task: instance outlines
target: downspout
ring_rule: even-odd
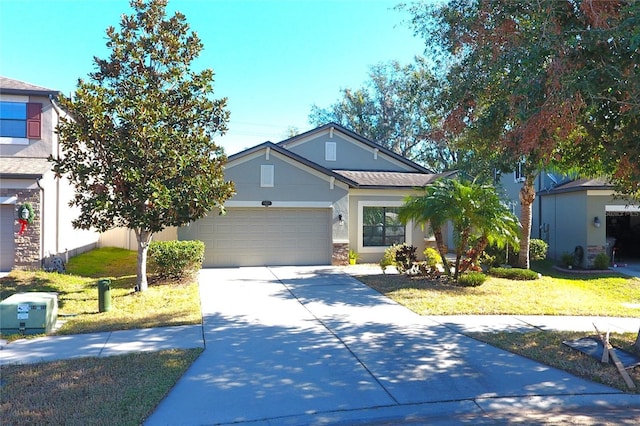
[[[41,177],[36,178],[36,183],[40,191],[41,209],[40,213],[41,231],[39,249],[39,257],[42,264],[44,257],[44,253],[45,231],[45,219],[44,215],[45,209],[45,192],[43,188],[40,183]]]
[[[58,254],[60,253],[59,242],[60,218],[60,178],[55,178],[56,182],[56,215],[55,238],[55,253]],[[58,116],[58,121],[63,115],[67,115],[55,103],[53,95],[49,94],[49,99],[52,106],[56,112]],[[56,137],[55,144],[55,153],[56,155],[55,159],[60,159],[60,145]],[[65,262],[69,260],[66,258]]]

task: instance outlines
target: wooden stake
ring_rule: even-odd
[[[595,324],[593,324],[599,337],[602,341],[603,345],[603,351],[602,362],[608,363],[609,356],[610,357],[626,384],[628,388],[633,390],[637,388],[626,370],[618,358],[612,346],[609,341],[609,336],[610,332],[608,330],[606,336],[601,334]]]

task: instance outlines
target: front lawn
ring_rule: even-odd
[[[421,315],[461,315],[484,314],[523,315],[571,315],[640,317],[640,279],[611,274],[590,275],[565,273],[554,270],[548,262],[533,263],[532,268],[543,275],[540,279],[532,281],[514,281],[491,277],[480,287],[460,287],[452,284],[394,274],[353,274],[361,281],[385,295]],[[469,333],[469,336],[495,346],[592,380],[629,392],[622,378],[613,365],[606,365],[564,345],[562,341],[593,335],[595,333],[573,332],[542,332],[520,333],[497,332],[485,333]],[[636,337],[635,333],[611,334],[611,342],[633,353],[640,354],[633,346]],[[640,389],[640,367],[628,371],[636,384]]]
[[[187,350],[170,350],[151,353],[137,353],[119,356],[99,358],[82,358],[29,365],[5,365],[1,367],[2,387],[0,398],[1,425],[33,425],[37,424],[70,425],[140,425],[150,414],[203,350],[199,348]]]
[[[135,292],[136,252],[114,248],[100,248],[72,258],[67,264],[67,273],[62,274],[39,271],[21,271],[15,270],[0,280],[0,299],[4,299],[17,292],[30,292],[41,291],[58,293],[59,308],[58,315],[63,324],[56,334],[70,334],[201,323],[201,313],[198,287],[196,279],[181,283],[154,281],[152,276],[147,292]],[[105,278],[111,279],[111,311],[99,313],[97,281]]]
[[[356,276],[359,280],[401,304],[422,315],[500,314],[521,315],[582,315],[636,317],[640,316],[640,279],[613,275],[567,275],[553,270],[545,263],[536,263],[532,269],[544,272],[542,278],[532,281],[514,281],[491,277],[480,287],[462,287],[441,282],[393,274],[374,274]]]

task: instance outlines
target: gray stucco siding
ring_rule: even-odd
[[[362,247],[362,209],[366,206],[375,206],[398,207],[404,203],[404,198],[414,192],[410,190],[403,191],[395,190],[367,190],[359,191],[357,190],[352,192],[349,198],[349,208],[351,213],[349,220],[349,238],[350,246],[360,254],[360,262],[365,263],[375,263],[379,262],[383,255],[386,247]],[[423,253],[425,246],[425,233],[419,224],[412,224],[406,226],[406,231],[407,243],[417,247],[416,253],[419,259],[424,258]]]
[[[377,155],[375,149],[341,135],[336,132],[331,138],[329,134],[323,134],[313,139],[287,147],[292,152],[310,160],[328,169],[335,170],[369,170],[402,171],[415,171],[410,166],[393,159],[378,150]],[[325,156],[325,142],[332,142],[336,144],[336,161],[326,161]]]
[[[245,201],[259,201],[263,200],[278,201],[317,202],[337,202],[348,194],[348,187],[344,184],[303,165],[295,164],[282,158],[279,154],[271,152],[268,160],[264,154],[225,169],[225,178],[234,182],[236,191],[236,195],[229,200],[234,202]],[[274,165],[274,187],[260,187],[260,181],[261,165]],[[333,179],[333,190],[330,186]]]

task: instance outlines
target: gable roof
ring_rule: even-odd
[[[582,178],[580,179],[576,179],[560,185],[550,190],[541,192],[541,195],[580,191],[597,189],[606,190],[610,190],[614,187],[603,178]]]
[[[55,96],[60,92],[57,90],[51,89],[18,80],[12,79],[4,76],[0,76],[0,93],[5,94],[26,95]]]
[[[383,153],[404,164],[409,166],[418,172],[430,174],[433,174],[434,172],[398,154],[379,144],[356,133],[334,122],[331,122],[295,136],[278,143],[278,145],[286,148],[290,145],[300,141],[314,134],[323,132],[332,128],[337,131],[371,148],[376,149]]]
[[[277,144],[268,141],[261,144],[235,154],[228,157],[227,166],[235,161],[265,149],[270,149],[278,153],[324,174],[335,178],[340,181],[341,181],[350,186],[357,186],[356,182],[331,170],[321,166],[316,163],[311,161],[288,150],[281,147]]]
[[[379,189],[388,188],[412,188],[425,186],[440,178],[454,176],[458,171],[450,171],[438,174],[418,171],[412,172],[372,171],[338,170],[332,170],[324,167],[283,147],[281,143],[277,144],[268,141],[227,157],[227,168],[232,167],[234,163],[263,150],[271,150],[324,174],[344,183],[353,188],[375,188]]]

